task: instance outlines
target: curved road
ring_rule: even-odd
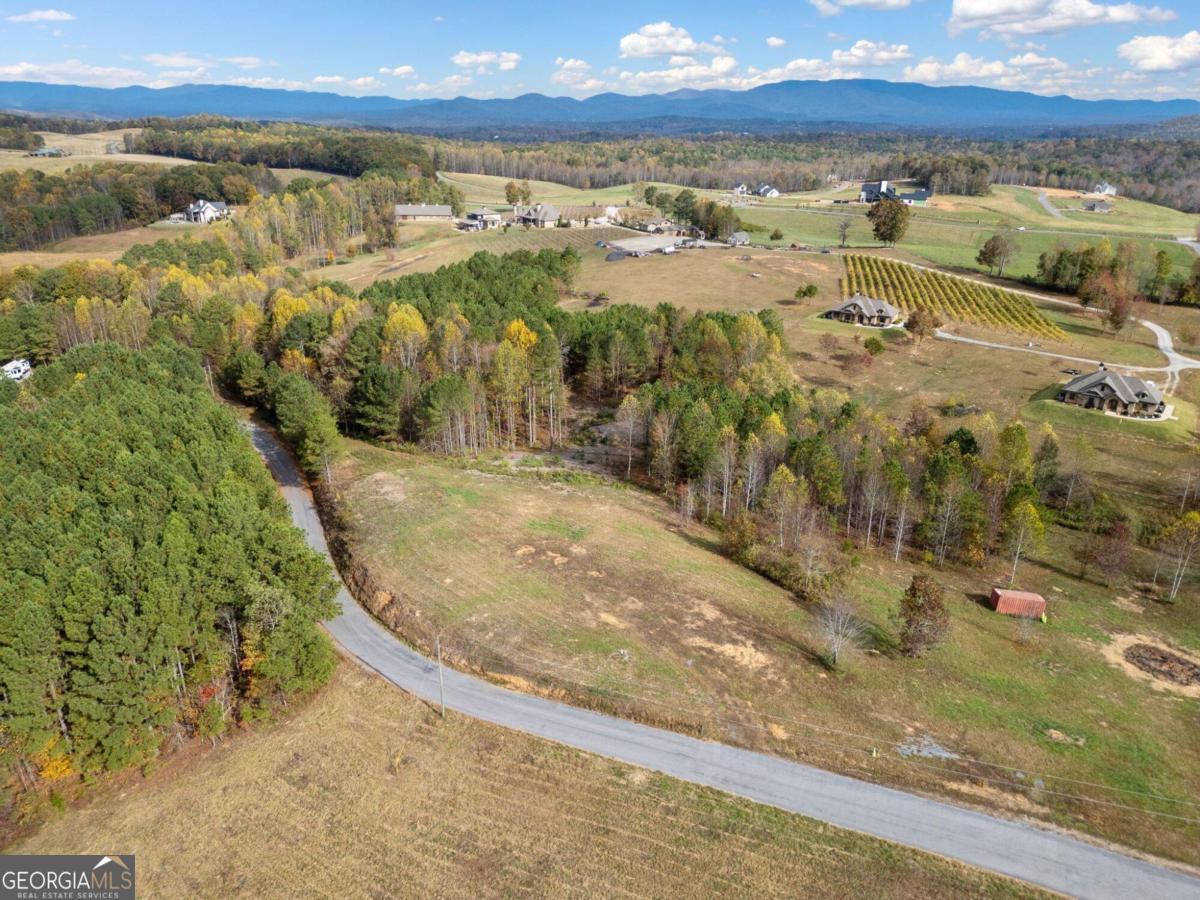
[[[1037,191],[1037,199],[1042,206],[1053,218],[1064,218],[1063,212],[1051,202],[1045,191]]]
[[[444,672],[446,706],[462,714],[695,783],[711,787],[846,828],[988,869],[1061,892],[1089,898],[1200,898],[1200,880],[1061,835],[770,756],[685,736],[505,689],[448,668]],[[439,697],[437,665],[406,646],[361,608],[343,586],[337,595],[342,614],[325,624],[332,637],[346,650],[390,682],[424,700],[436,703]],[[324,533],[309,493],[289,453],[269,431],[250,424],[252,441],[269,465],[290,508],[293,520],[313,548],[329,557]]]

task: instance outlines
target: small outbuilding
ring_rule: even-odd
[[[1001,614],[1019,617],[1039,619],[1045,614],[1046,606],[1046,600],[1039,594],[1020,590],[1004,589],[993,587],[989,599],[989,604],[993,610]]]
[[[0,367],[4,377],[14,381],[22,381],[30,375],[31,371],[31,366],[28,360],[22,358],[13,360]]]
[[[750,242],[749,235],[744,231],[738,231],[731,234],[726,242],[731,246],[747,246]]]

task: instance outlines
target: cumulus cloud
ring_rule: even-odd
[[[1118,54],[1136,69],[1143,72],[1154,71],[1160,72],[1175,71],[1200,67],[1200,31],[1193,30],[1179,37],[1161,35],[1137,36],[1118,47]]]
[[[797,58],[782,66],[761,70],[751,66],[739,71],[735,58],[727,54],[717,54],[710,62],[642,71],[623,71],[618,75],[621,89],[635,93],[686,88],[719,88],[741,90],[789,79],[808,79],[821,80],[860,77],[862,73],[838,67],[829,60]]]
[[[364,76],[353,78],[341,75],[321,75],[313,78],[312,83],[316,85],[333,85],[343,87],[355,91],[380,90],[385,85],[373,76]]]
[[[951,62],[943,62],[933,57],[926,57],[918,64],[905,67],[903,74],[904,80],[932,84],[950,82],[966,82],[999,78],[1008,71],[1006,64],[999,60],[986,60],[980,57],[974,57],[966,52],[959,52]]]
[[[954,0],[950,19],[947,24],[951,34],[958,34],[965,30],[979,30],[983,36],[1015,37],[1059,32],[1080,27],[1109,24],[1129,24],[1146,21],[1168,21],[1177,18],[1173,11],[1157,6],[1147,6],[1129,2],[1111,4],[1097,3],[1092,0]]]
[[[470,75],[462,74],[452,74],[434,83],[420,82],[406,87],[406,92],[416,94],[431,96],[442,96],[459,93],[465,88],[473,83],[473,79]]]
[[[500,71],[510,71],[515,70],[522,59],[521,54],[510,51],[495,51],[489,50],[476,52],[460,51],[450,58],[454,65],[464,68],[474,68],[481,74],[487,74],[487,66],[496,65]]]
[[[93,66],[76,59],[71,59],[58,62],[44,63],[20,62],[0,65],[0,80],[17,80],[61,84],[78,84],[97,87],[119,87],[146,83],[146,74],[140,70],[118,67]]]
[[[228,79],[228,83],[238,85],[253,87],[296,90],[306,87],[305,83],[300,81],[282,78],[266,76],[240,76]]]
[[[603,81],[591,75],[591,65],[582,59],[558,57],[554,62],[558,69],[550,76],[553,82],[562,85],[575,92],[593,92],[602,89],[605,85]]]
[[[877,10],[896,10],[906,8],[910,5],[911,0],[809,0],[810,4],[823,16],[829,16],[836,15],[846,8],[865,8]]]
[[[767,45],[772,48],[778,48],[782,47],[786,44],[786,40],[784,38],[776,36],[768,36],[765,41]]]
[[[37,23],[73,21],[77,17],[65,11],[50,8],[34,10],[24,13],[7,16],[8,21],[20,23]]]
[[[906,67],[903,73],[904,80],[929,84],[980,84],[1010,90],[1024,90],[1041,94],[1069,93],[1075,96],[1095,96],[1106,92],[1110,96],[1120,92],[1112,89],[1113,81],[1121,81],[1113,71],[1094,66],[1074,67],[1058,58],[1028,51],[1004,60],[979,58],[963,51],[948,62],[943,62],[934,57],[925,57],[920,63]]]
[[[232,56],[228,57],[223,57],[221,61],[241,69],[248,70],[277,65],[277,63],[271,60],[265,60],[256,56]]]
[[[416,76],[416,71],[414,67],[410,65],[400,65],[392,68],[386,67],[380,67],[378,73],[400,78],[411,78]]]
[[[707,43],[697,42],[685,28],[676,26],[667,21],[644,25],[637,31],[623,36],[619,43],[621,58],[648,58],[677,55],[690,55],[698,53],[719,53],[721,48],[715,43]]]
[[[174,52],[170,53],[152,53],[142,56],[143,60],[158,68],[174,68],[197,67],[205,65],[204,60],[183,52]]]
[[[907,44],[893,44],[862,39],[854,43],[850,48],[843,50],[834,50],[831,59],[838,65],[882,66],[912,58]]]

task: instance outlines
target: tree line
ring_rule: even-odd
[[[259,195],[280,189],[280,183],[267,168],[234,163],[168,168],[156,165],[104,162],[89,166],[77,166],[55,176],[33,169],[0,171],[0,250],[29,250],[75,236],[110,232],[155,221],[171,213],[180,211],[196,199],[223,200],[232,204],[246,204]]]
[[[100,342],[72,350],[19,387],[8,384],[0,393],[0,734],[5,764],[21,787],[29,790],[76,774],[87,775],[147,764],[172,740],[194,736],[216,739],[232,725],[269,714],[293,694],[312,690],[327,681],[335,663],[330,642],[315,623],[334,614],[334,583],[327,565],[292,528],[271,479],[230,412],[211,397],[198,352],[162,340],[138,351]]]

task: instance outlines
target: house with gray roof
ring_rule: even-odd
[[[410,221],[436,221],[450,223],[453,219],[453,213],[450,205],[427,204],[395,204],[394,209],[394,217],[397,222]]]
[[[748,233],[744,231],[736,231],[731,234],[727,240],[727,243],[731,246],[745,246],[750,243],[750,239]]]
[[[867,182],[863,183],[859,195],[859,202],[873,204],[885,199],[896,200],[899,195],[887,179],[882,181]]]
[[[207,224],[219,219],[226,218],[229,213],[227,205],[224,201],[210,201],[200,198],[188,206],[184,214],[186,221],[199,224]]]
[[[886,301],[869,297],[859,292],[827,312],[826,317],[847,323],[877,327],[886,327],[892,325],[899,316],[899,310]]]
[[[1108,369],[1102,364],[1098,370],[1075,377],[1064,386],[1057,396],[1058,401],[1090,409],[1096,409],[1121,415],[1141,418],[1161,416],[1165,410],[1163,394],[1153,383],[1134,376],[1121,374]]]
[[[538,203],[528,207],[518,206],[514,208],[514,220],[516,224],[539,228],[554,227],[559,219],[559,213],[556,207],[550,204]]]

